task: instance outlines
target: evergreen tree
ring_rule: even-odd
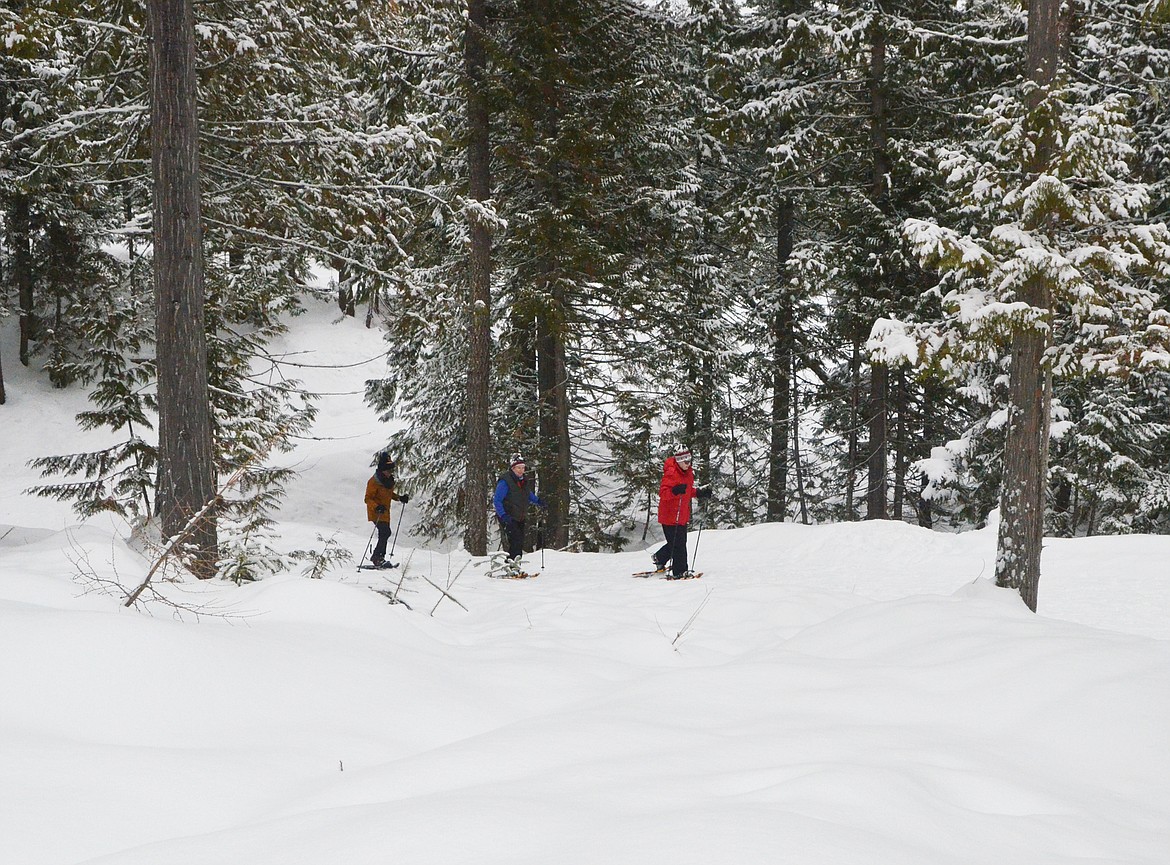
[[[1163,364],[1166,312],[1158,307],[1159,298],[1141,273],[1164,274],[1170,252],[1165,226],[1140,223],[1150,199],[1144,185],[1127,180],[1131,130],[1123,98],[1112,96],[1096,104],[1083,101],[1085,91],[1059,77],[1058,56],[1047,41],[1054,38],[1054,9],[1035,6],[1029,26],[1044,24],[1042,46],[1033,45],[1028,67],[1036,72],[1019,92],[994,98],[987,112],[988,135],[969,150],[954,150],[943,167],[963,191],[966,205],[980,214],[983,228],[973,237],[917,219],[906,222],[906,234],[926,261],[948,272],[948,330],[923,342],[925,355],[957,367],[974,352],[1011,345],[1011,368],[998,581],[1019,590],[1032,610],[1036,605],[1050,400],[1047,373],[1118,375],[1129,369],[1143,370]],[[885,342],[886,357],[898,353],[892,342]]]

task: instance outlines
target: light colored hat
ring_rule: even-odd
[[[673,457],[677,460],[685,459],[689,460],[693,457],[690,448],[678,442],[675,446]]]
[[[518,464],[526,464],[525,460],[521,454],[517,452],[512,454],[509,461],[509,468],[513,467]]]

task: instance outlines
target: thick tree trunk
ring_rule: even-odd
[[[466,437],[467,447],[463,498],[466,523],[464,543],[469,554],[481,556],[487,553],[487,510],[489,437],[489,404],[492,237],[490,227],[476,215],[471,215],[468,267],[469,293],[469,351],[466,402]],[[490,117],[484,80],[487,62],[485,37],[489,19],[486,0],[469,0],[465,42],[465,67],[467,87],[469,197],[477,203],[491,199],[490,155]]]
[[[869,453],[867,461],[867,519],[888,519],[888,409],[887,405],[889,370],[884,364],[872,363],[868,409],[869,413]],[[888,123],[885,91],[886,35],[880,16],[873,27],[870,55],[870,71],[872,178],[871,194],[877,207],[885,213],[888,209],[888,179],[891,169],[888,153]],[[881,286],[873,285],[874,294]]]
[[[568,544],[568,516],[570,504],[570,484],[571,460],[566,356],[561,316],[562,302],[557,289],[552,287],[554,310],[543,313],[538,324],[537,344],[539,401],[539,433],[542,444],[553,459],[540,467],[540,494],[548,508],[544,531],[544,541],[548,546],[563,547]]]
[[[1037,610],[1048,463],[1048,449],[1051,403],[1051,380],[1046,357],[1050,332],[1048,328],[1017,329],[1013,337],[1003,484],[996,565],[996,585],[1016,589],[1031,610]],[[1043,89],[1053,81],[1061,62],[1061,0],[1031,0],[1028,9],[1027,75],[1038,88],[1029,98],[1034,106],[1044,97]],[[1026,282],[1020,299],[1046,314],[1051,307],[1051,288],[1041,276]],[[1033,176],[1045,169],[1053,145],[1046,129],[1037,131],[1036,163],[1028,167]]]
[[[199,174],[194,23],[191,0],[150,0],[151,119],[152,135],[154,280],[156,310],[159,422],[159,507],[164,535],[170,538],[187,531],[188,564],[200,579],[214,576],[218,557],[216,524],[213,511],[188,528],[188,522],[216,496],[203,295],[203,265]]]
[[[788,286],[788,268],[793,248],[794,208],[788,200],[780,200],[776,210],[777,246],[776,286],[779,302],[773,320],[773,365],[771,435],[769,453],[769,474],[766,510],[766,522],[783,522],[787,514],[787,496],[789,447],[792,425],[792,372],[794,368],[795,336],[795,314],[792,294]]]
[[[1051,385],[1045,355],[1048,345],[1048,330],[1030,330],[1017,333],[1013,339],[1003,484],[996,564],[996,581],[999,586],[1017,589],[1030,609],[1036,611],[1043,535],[1045,494],[1047,471]],[[1032,279],[1023,299],[1034,307],[1047,309],[1049,304],[1047,285],[1040,279]]]

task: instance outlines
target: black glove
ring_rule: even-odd
[[[696,490],[696,496],[701,500],[709,498],[712,496],[712,489],[709,487],[701,487]]]
[[[506,528],[511,526],[514,521],[510,515],[505,515],[503,516],[498,516],[499,523]]]
[[[401,503],[405,505],[409,502],[410,497],[406,494],[399,494],[398,498]]]
[[[687,489],[687,484],[683,483],[674,485],[671,489],[671,492],[675,495],[682,495],[686,493]]]
[[[380,504],[375,507],[375,514],[386,514],[387,510],[386,506]]]

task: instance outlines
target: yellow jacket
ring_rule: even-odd
[[[387,485],[381,481],[376,472],[367,482],[365,498],[368,520],[372,522],[389,522],[389,514],[391,501],[400,500],[400,496],[395,492],[393,484]],[[385,507],[385,512],[380,514],[376,510],[379,505]]]

